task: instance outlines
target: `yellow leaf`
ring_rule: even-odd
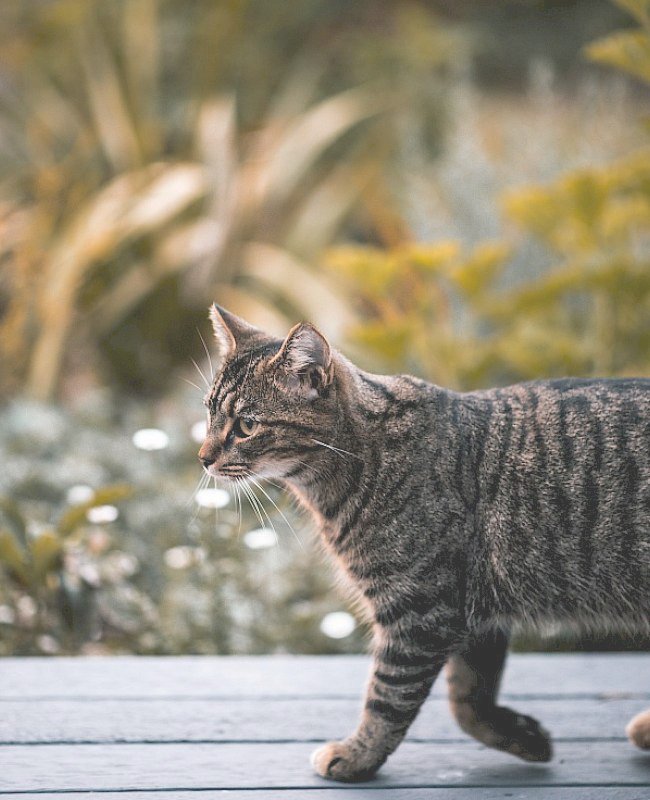
[[[47,573],[56,565],[62,550],[62,544],[60,538],[52,531],[46,531],[33,540],[30,547],[33,569],[33,576],[36,582],[40,582]]]
[[[650,82],[650,38],[644,31],[624,31],[618,32],[592,43],[584,49],[590,59],[625,71],[646,82]]]
[[[647,26],[650,25],[650,0],[614,0],[615,4],[626,11],[640,23]]]
[[[15,537],[8,531],[2,530],[0,533],[0,564],[2,564],[23,584],[28,583],[28,572],[25,553],[19,545]]]
[[[467,296],[473,297],[484,291],[488,285],[498,274],[502,268],[509,254],[509,249],[505,244],[498,242],[486,242],[477,246],[472,254],[465,260],[452,269],[450,276],[459,289]]]

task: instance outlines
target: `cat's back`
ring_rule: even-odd
[[[650,581],[650,378],[621,379],[566,379],[531,382],[464,396],[469,408],[480,409],[478,427],[484,447],[475,462],[480,485],[476,519],[483,535],[493,578],[503,583],[502,597],[508,596],[508,586],[524,587],[530,602],[540,608],[585,608],[585,614],[602,615],[609,609],[620,615],[627,606],[650,608],[646,590]]]

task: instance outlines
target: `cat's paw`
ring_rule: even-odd
[[[532,717],[514,712],[509,709],[501,709],[508,713],[507,723],[501,730],[502,735],[505,734],[506,739],[501,748],[524,760],[532,762],[547,762],[551,760],[553,752],[549,733]]]
[[[631,742],[641,749],[650,749],[650,711],[645,711],[635,716],[628,724],[626,728],[626,733]]]
[[[311,763],[315,770],[321,777],[333,780],[348,782],[365,781],[372,778],[385,759],[377,760],[367,750],[363,752],[344,742],[329,742],[313,752],[311,756]]]

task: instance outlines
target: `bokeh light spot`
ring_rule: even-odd
[[[330,638],[339,639],[347,637],[356,629],[356,620],[352,615],[346,612],[332,612],[325,615],[321,621],[320,626],[320,631]]]
[[[67,491],[66,498],[67,503],[71,505],[77,505],[89,502],[94,497],[94,490],[89,485],[77,484],[79,485],[74,485]]]
[[[206,437],[207,433],[207,423],[204,419],[193,424],[191,428],[191,437],[194,441],[198,443],[202,443]]]
[[[228,492],[219,488],[208,487],[198,491],[196,495],[196,501],[199,506],[207,508],[219,509],[228,505],[230,501],[230,496]]]
[[[101,505],[89,509],[86,514],[88,521],[94,524],[104,524],[113,522],[118,518],[119,514],[117,507],[110,505]]]
[[[169,436],[162,430],[154,428],[144,428],[135,432],[132,438],[133,444],[139,449],[150,451],[165,449],[169,444]]]
[[[251,549],[262,549],[271,547],[276,545],[277,541],[275,532],[269,528],[259,528],[247,532],[244,536],[244,542],[247,547]]]

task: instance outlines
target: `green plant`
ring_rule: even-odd
[[[22,390],[37,398],[55,397],[70,366],[82,361],[87,372],[105,371],[107,381],[131,388],[161,390],[176,363],[201,346],[194,330],[213,297],[279,331],[288,316],[310,316],[318,322],[349,318],[344,305],[307,264],[336,236],[396,148],[395,126],[387,119],[405,115],[405,86],[422,117],[428,143],[438,146],[448,66],[463,48],[420,4],[390,9],[369,32],[363,20],[376,16],[375,3],[322,5],[309,0],[288,8],[279,0],[198,0],[190,5],[172,0],[52,0],[46,3],[27,0],[25,5],[0,8],[5,66],[0,96],[0,258],[5,269],[0,282],[0,392]],[[323,313],[323,295],[332,313]],[[358,124],[375,117],[374,126]]]
[[[591,375],[644,374],[650,370],[650,147],[644,147],[608,165],[571,170],[548,185],[519,188],[503,197],[503,211],[512,225],[510,237],[500,242],[485,242],[467,255],[453,242],[424,245],[405,243],[383,250],[363,246],[330,251],[328,265],[346,286],[356,304],[360,322],[349,328],[352,343],[368,353],[373,367],[394,371],[405,368],[444,384],[461,389],[564,374]],[[618,5],[631,11],[641,24],[641,29],[613,35],[588,47],[588,55],[650,81],[650,0],[622,0]],[[548,267],[535,277],[515,276],[509,266],[509,255],[532,239],[545,248]]]
[[[502,343],[498,337],[487,338],[483,332],[490,306],[486,293],[493,290],[507,256],[507,248],[497,242],[484,244],[465,255],[454,241],[427,245],[409,243],[386,250],[367,247],[344,247],[331,250],[328,256],[328,267],[351,295],[360,321],[348,330],[353,343],[359,350],[358,355],[375,368],[394,372],[406,369],[451,387],[461,388],[485,382],[499,356]]]
[[[32,397],[50,397],[56,392],[70,346],[96,346],[109,362],[126,361],[126,371],[133,362],[154,385],[167,371],[151,361],[151,352],[165,348],[159,320],[165,320],[164,334],[192,330],[210,298],[229,291],[228,302],[237,307],[249,301],[266,308],[294,309],[305,302],[299,284],[320,284],[304,264],[312,249],[331,238],[375,168],[362,158],[353,166],[341,151],[335,162],[323,158],[358,122],[378,113],[381,105],[363,91],[351,90],[314,101],[306,74],[290,78],[253,130],[242,130],[237,122],[235,98],[207,92],[196,70],[191,73],[197,81],[185,99],[169,81],[167,59],[179,58],[167,42],[167,25],[179,25],[177,9],[151,0],[119,1],[107,10],[99,2],[53,2],[38,12],[47,16],[45,45],[25,39],[11,87],[2,97],[0,163],[1,258],[7,268],[1,285],[0,352],[7,389],[23,386]],[[279,261],[291,280],[281,284],[273,275]]]
[[[87,501],[69,506],[63,512],[57,522],[42,527],[31,523],[15,502],[8,498],[0,498],[0,570],[10,585],[10,592],[19,607],[29,601],[32,619],[28,638],[34,640],[53,631],[72,649],[88,637],[88,629],[93,611],[91,596],[95,588],[92,581],[82,575],[73,576],[66,568],[66,555],[79,546],[86,532],[87,516],[91,510],[121,501],[133,494],[131,488],[125,485],[114,485],[95,491]]]

